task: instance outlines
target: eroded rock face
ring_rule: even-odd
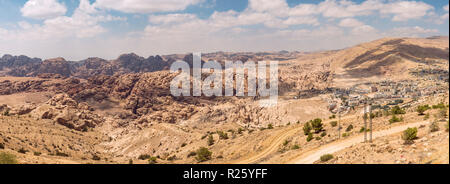
[[[71,98],[66,94],[58,94],[51,99],[46,103],[38,107],[32,111],[32,115],[36,118],[45,119],[51,119],[58,123],[71,129],[74,129],[80,131],[85,131],[89,128],[93,128],[97,125],[104,121],[103,118],[93,113],[93,109],[89,105],[85,103],[79,103]]]

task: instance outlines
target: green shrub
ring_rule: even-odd
[[[289,140],[285,140],[283,143],[283,147],[284,146],[288,145],[290,141]]]
[[[94,154],[92,157],[92,160],[95,160],[98,161],[102,159],[97,155]]]
[[[198,149],[196,153],[197,157],[196,156],[197,161],[202,162],[206,161],[211,159],[212,154],[211,150],[210,152],[207,148],[204,147],[200,147],[202,148]]]
[[[41,154],[41,152],[33,152],[33,155],[36,156],[40,156]]]
[[[405,144],[409,144],[414,142],[412,141],[417,138],[417,134],[418,130],[415,126],[414,128],[409,128],[404,131],[402,135],[402,138],[405,142]]]
[[[398,114],[405,114],[406,113],[405,110],[401,109],[399,106],[395,106],[391,109],[391,113],[395,115]]]
[[[151,156],[147,154],[142,154],[138,156],[138,159],[141,160],[146,160],[150,158]]]
[[[306,142],[310,142],[313,138],[313,135],[310,133],[309,133],[306,139],[308,141]]]
[[[315,137],[316,140],[321,140],[321,137]]]
[[[273,125],[272,124],[268,124],[267,130],[268,129],[273,129]]]
[[[436,105],[432,105],[432,108],[435,109],[442,109],[446,108],[446,105],[444,103],[440,103]]]
[[[308,123],[305,123],[303,127],[304,135],[309,135],[312,129],[310,122],[306,122]]]
[[[420,116],[425,115],[424,113],[429,109],[429,106],[427,105],[420,105],[422,106],[418,106],[416,110]]]
[[[336,117],[336,115],[332,115],[328,118],[331,119],[337,118]]]
[[[241,128],[238,128],[237,132],[238,134],[242,134],[243,131],[245,131]]]
[[[365,128],[363,127],[362,126],[359,132],[361,133],[365,131]]]
[[[346,132],[349,132],[354,128],[352,124],[351,124],[346,128]]]
[[[16,159],[15,155],[14,155],[7,153],[0,153],[0,164],[16,164],[18,163]]]
[[[196,156],[197,153],[194,151],[193,151],[189,152],[190,153],[186,156],[189,157]]]
[[[397,116],[393,115],[391,119],[389,121],[390,124],[403,121],[403,118],[398,118]]]
[[[336,127],[338,123],[337,121],[331,121],[330,123],[332,127]]]
[[[293,145],[291,149],[294,150],[296,150],[300,148],[299,145]]]
[[[9,116],[9,110],[7,110],[2,114],[5,116]]]
[[[210,146],[214,144],[214,140],[212,135],[209,135],[208,138],[207,142],[208,146]]]
[[[151,157],[148,159],[148,163],[151,164],[156,164],[157,162],[157,157]]]
[[[324,154],[326,155],[322,155],[320,158],[321,161],[324,162],[328,161],[332,159],[333,159],[333,155],[329,154]]]
[[[29,151],[23,148],[20,148],[18,151],[20,153],[25,154]]]
[[[437,122],[434,122],[430,124],[430,132],[434,132],[439,131],[439,126]]]
[[[320,136],[323,137],[325,137],[327,135],[326,132],[322,132]]]
[[[318,118],[314,119],[311,123],[313,130],[314,128],[315,133],[318,133],[322,131],[323,129],[323,127],[322,120]]]
[[[343,132],[342,137],[347,137],[351,134],[347,133],[344,133]]]
[[[0,143],[0,149],[4,149],[5,147],[3,143]]]
[[[57,150],[55,154],[56,156],[65,157],[69,157],[69,155],[65,153],[58,151]]]
[[[217,131],[217,135],[218,134],[220,139],[228,139],[228,134],[222,131]]]

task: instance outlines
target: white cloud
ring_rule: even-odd
[[[183,10],[190,5],[198,4],[204,0],[97,0],[94,5],[99,8],[115,10],[124,12],[129,13],[143,13],[164,12],[169,12]]]
[[[365,24],[353,18],[347,18],[342,20],[341,20],[339,24],[339,26],[344,27],[357,27],[362,26]]]
[[[67,8],[56,0],[30,0],[25,3],[25,4],[21,9],[22,16],[35,19],[45,19],[60,16],[65,14],[67,10]]]
[[[391,36],[402,37],[415,37],[430,36],[438,33],[440,32],[436,29],[429,29],[423,28],[419,26],[416,26],[412,27],[401,27],[395,28],[391,31],[387,33],[387,34]]]
[[[9,30],[6,37],[0,38],[4,40],[20,40],[24,41],[37,40],[55,40],[69,37],[84,38],[92,37],[108,31],[98,23],[102,22],[124,20],[124,18],[107,15],[98,14],[98,13],[89,2],[88,0],[81,0],[78,9],[77,7],[71,17],[65,16],[60,16],[44,19],[42,25],[38,24],[33,24],[23,21],[19,22],[18,25],[20,29],[13,30]]]
[[[367,34],[371,33],[375,33],[377,30],[371,26],[367,25],[362,25],[360,26],[354,27],[351,32],[352,34],[357,35]]]
[[[425,16],[428,12],[429,11],[433,9],[433,7],[423,2],[407,1],[399,1],[388,4],[386,4],[381,10],[380,8],[380,13],[385,14],[392,14],[394,15],[392,19],[394,21],[406,21],[412,19],[417,19]]]
[[[449,10],[449,5],[448,4],[442,8],[446,11],[448,12],[446,13],[445,14],[441,16],[441,19],[445,20],[449,18],[449,12],[448,14]]]
[[[197,16],[193,14],[169,14],[167,15],[153,15],[149,16],[149,22],[155,24],[163,24],[178,23],[190,21],[197,19]]]

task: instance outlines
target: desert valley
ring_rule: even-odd
[[[113,60],[90,58],[80,61],[68,61],[63,58],[42,59],[25,56],[4,55],[0,60],[0,162],[27,164],[150,164],[212,163],[249,164],[259,163],[324,164],[365,164],[384,163],[391,164],[426,163],[449,164],[449,152],[448,113],[449,109],[449,37],[430,37],[426,38],[385,38],[339,50],[315,52],[244,52],[240,53],[222,52],[203,54],[202,61],[253,61],[274,60],[279,62],[279,91],[278,104],[274,107],[259,107],[258,102],[259,97],[175,97],[170,94],[170,81],[178,74],[169,72],[170,65],[179,59],[192,64],[192,54],[180,54],[144,57],[133,54],[124,54]],[[371,133],[373,140],[364,142],[365,133]],[[364,108],[371,105],[371,112],[365,115]],[[372,128],[363,127],[370,119]]]

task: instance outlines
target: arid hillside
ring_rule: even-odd
[[[390,114],[397,106],[406,112],[401,115],[402,125],[423,121],[423,117],[416,114],[416,108],[424,104],[435,105],[440,104],[448,113],[448,90],[449,42],[448,37],[428,38],[386,38],[340,50],[308,53],[296,52],[235,53],[221,52],[204,54],[203,62],[233,60],[251,61],[274,60],[279,61],[279,94],[277,106],[271,107],[261,107],[258,102],[263,97],[205,97],[176,97],[170,94],[170,83],[177,73],[171,73],[167,70],[173,62],[180,59],[192,64],[192,55],[178,54],[174,55],[142,57],[135,54],[125,54],[114,60],[109,61],[99,58],[91,58],[81,61],[67,61],[63,58],[48,59],[44,60],[22,56],[5,55],[0,60],[0,150],[16,156],[19,163],[197,163],[289,163],[305,154],[337,141],[338,134],[347,133],[345,137],[353,138],[359,136],[363,122],[362,107],[370,98],[380,117],[375,118],[374,131],[396,128],[389,122],[395,114]],[[307,122],[319,122],[323,124],[311,136],[302,131]],[[338,159],[329,163],[356,162],[350,156],[349,150],[340,150]],[[333,122],[337,121],[338,111],[342,114],[341,133]],[[432,120],[438,119],[439,110],[430,111]],[[427,161],[423,159],[412,159],[414,163]],[[212,152],[199,151],[202,146]],[[384,139],[396,139],[394,134]],[[206,159],[201,155],[206,153]]]

